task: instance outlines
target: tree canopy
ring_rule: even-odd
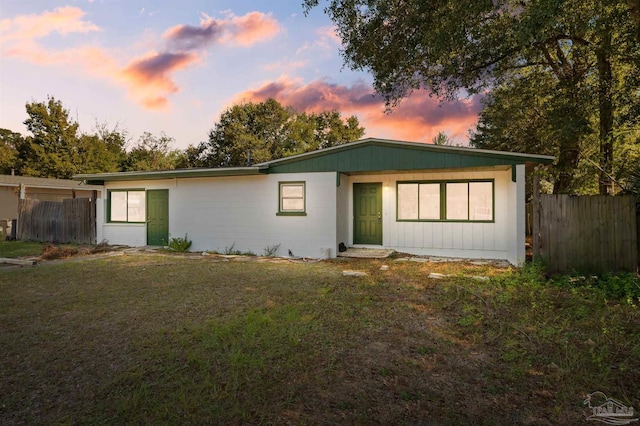
[[[590,97],[594,95],[587,90],[582,91],[580,101],[577,105],[569,98],[558,95],[552,80],[549,76],[523,73],[520,77],[494,89],[484,100],[485,107],[480,114],[478,124],[471,136],[471,144],[478,148],[537,153],[561,157],[561,145],[553,142],[561,140],[575,142],[575,161],[573,169],[568,170],[557,167],[551,170],[556,175],[551,180],[557,186],[562,182],[566,182],[565,193],[588,194],[598,192],[600,170],[598,134],[598,114],[597,105]],[[617,114],[613,146],[613,161],[611,177],[621,188],[626,189],[635,165],[640,163],[640,130],[636,126],[622,123],[624,114]],[[620,105],[617,111],[624,111],[626,106]],[[554,192],[560,192],[556,187]]]
[[[59,100],[49,96],[46,102],[32,102],[26,104],[27,118],[24,123],[31,134],[25,137],[18,133],[7,129],[0,129],[0,172],[6,174],[14,172],[20,175],[56,178],[69,178],[78,173],[89,173],[119,171],[125,155],[126,133],[116,127],[110,130],[106,124],[96,125],[95,133],[80,133],[78,123],[69,118],[69,112]]]
[[[384,96],[390,109],[415,89],[424,89],[444,99],[457,97],[460,93],[482,93],[503,87],[519,87],[514,81],[523,76],[531,80],[545,80],[545,97],[551,93],[555,119],[565,118],[551,140],[542,142],[557,145],[558,162],[554,188],[556,192],[570,192],[575,172],[580,160],[580,145],[586,134],[594,133],[597,148],[594,159],[598,165],[598,188],[600,193],[611,193],[614,170],[614,146],[619,130],[637,119],[639,106],[638,91],[640,87],[640,38],[638,34],[636,1],[614,0],[521,1],[517,0],[449,0],[437,1],[409,0],[328,0],[325,10],[335,23],[344,46],[343,55],[346,64],[355,69],[365,69],[373,73],[375,89]],[[306,11],[318,5],[320,0],[305,0]],[[509,100],[504,90],[500,96],[493,99],[494,104]],[[627,105],[627,111],[620,111],[621,105]]]
[[[22,135],[7,129],[0,129],[0,173],[5,174],[10,174],[13,170],[15,172],[17,152],[16,147],[22,143]]]
[[[25,123],[31,135],[25,136],[7,129],[0,129],[0,173],[7,174],[13,172],[19,175],[58,178],[71,178],[74,174],[128,171],[170,170],[175,168],[202,167],[243,166],[250,161],[256,163],[304,152],[333,146],[359,139],[365,132],[354,115],[344,120],[338,111],[329,111],[309,114],[286,107],[271,99],[264,102],[236,105],[226,110],[209,133],[209,140],[182,150],[172,148],[176,140],[162,132],[157,136],[150,132],[144,132],[133,146],[129,146],[128,133],[117,125],[112,127],[105,123],[96,122],[92,131],[85,133],[79,131],[79,124],[70,118],[61,101],[49,96],[46,102],[32,102],[26,104],[27,119]]]
[[[139,139],[138,143],[128,152],[122,166],[122,171],[142,171],[165,170],[176,169],[177,161],[181,154],[178,150],[173,150],[171,147],[175,140],[162,133],[157,137],[146,131]]]
[[[23,139],[17,148],[21,173],[33,176],[48,177],[70,178],[77,170],[77,165],[75,161],[77,157],[77,138],[78,124],[69,118],[69,111],[64,108],[61,102],[50,96],[46,102],[34,102],[26,104],[26,110],[29,117],[24,123],[32,136]]]
[[[0,173],[7,174],[13,172],[19,175],[56,178],[70,178],[77,173],[95,173],[140,170],[156,170],[173,169],[185,163],[186,153],[172,149],[173,139],[162,133],[158,137],[148,132],[144,133],[133,147],[127,151],[128,133],[117,125],[112,127],[105,123],[96,123],[91,132],[83,133],[79,131],[79,125],[69,117],[69,112],[59,100],[49,96],[46,102],[32,102],[26,104],[27,119],[24,123],[31,134],[25,137],[20,134],[7,129],[0,129]]]
[[[219,120],[209,132],[209,140],[196,146],[190,146],[185,152],[187,166],[195,167],[202,166],[211,167],[240,166],[262,162],[354,141],[362,137],[364,130],[359,124],[357,117],[351,116],[344,121],[338,111],[307,114],[282,105],[272,98],[264,102],[235,105],[223,112]]]

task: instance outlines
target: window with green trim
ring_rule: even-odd
[[[146,212],[145,190],[112,190],[108,192],[108,222],[120,222],[141,223],[145,222]]]
[[[279,182],[279,209],[278,214],[283,215],[306,215],[306,201],[305,182]]]
[[[494,220],[494,180],[484,180],[482,181],[457,181],[397,182],[397,221],[470,221],[489,222]]]

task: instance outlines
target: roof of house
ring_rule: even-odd
[[[67,189],[84,190],[102,190],[103,187],[99,185],[88,185],[82,182],[74,180],[47,178],[24,176],[4,175],[0,175],[0,186],[9,187],[18,187],[22,185],[33,188]]]
[[[348,174],[354,173],[404,171],[431,169],[448,169],[505,166],[536,163],[551,164],[555,158],[551,156],[485,150],[461,147],[444,146],[422,143],[369,138],[337,146],[292,156],[244,167],[176,169],[178,170],[85,174],[76,175],[73,179],[96,183],[111,181],[224,176],[233,176],[259,174],[305,172],[322,172],[333,171]]]

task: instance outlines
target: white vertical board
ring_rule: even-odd
[[[349,206],[351,203],[349,199],[349,185],[347,175],[339,174],[340,184],[336,190],[336,245],[340,244],[341,242],[348,246],[350,241],[349,232]]]
[[[524,166],[517,166],[517,183],[511,182],[511,169],[503,166],[492,170],[483,169],[473,170],[398,173],[383,175],[356,175],[348,177],[348,185],[350,189],[349,203],[352,204],[352,188],[354,183],[367,182],[383,182],[383,208],[385,220],[383,226],[383,246],[414,254],[447,256],[473,258],[505,259],[515,264],[519,258],[519,249],[524,254],[524,235],[519,237],[519,222],[524,228],[524,202],[520,213],[519,199],[524,200]],[[494,223],[457,222],[400,222],[396,220],[396,183],[402,181],[457,180],[455,179],[494,179]],[[349,209],[349,226],[350,244],[353,240],[353,209]]]

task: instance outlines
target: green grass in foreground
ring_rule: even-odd
[[[578,424],[584,419],[583,397],[596,389],[635,407],[640,406],[640,344],[638,299],[614,299],[589,287],[571,287],[544,281],[535,269],[501,270],[485,266],[388,262],[389,271],[379,271],[381,261],[362,260],[323,262],[314,264],[234,262],[198,257],[123,256],[97,260],[9,270],[0,275],[0,418],[1,424],[113,424],[134,423],[157,424],[354,424]],[[366,270],[370,275],[362,278],[341,277],[342,269]],[[455,279],[427,280],[429,272],[455,274]],[[489,282],[472,280],[471,275],[492,276]]]
[[[41,252],[44,245],[43,243],[35,242],[11,241],[0,241],[0,258],[13,258],[29,256],[38,256]]]

